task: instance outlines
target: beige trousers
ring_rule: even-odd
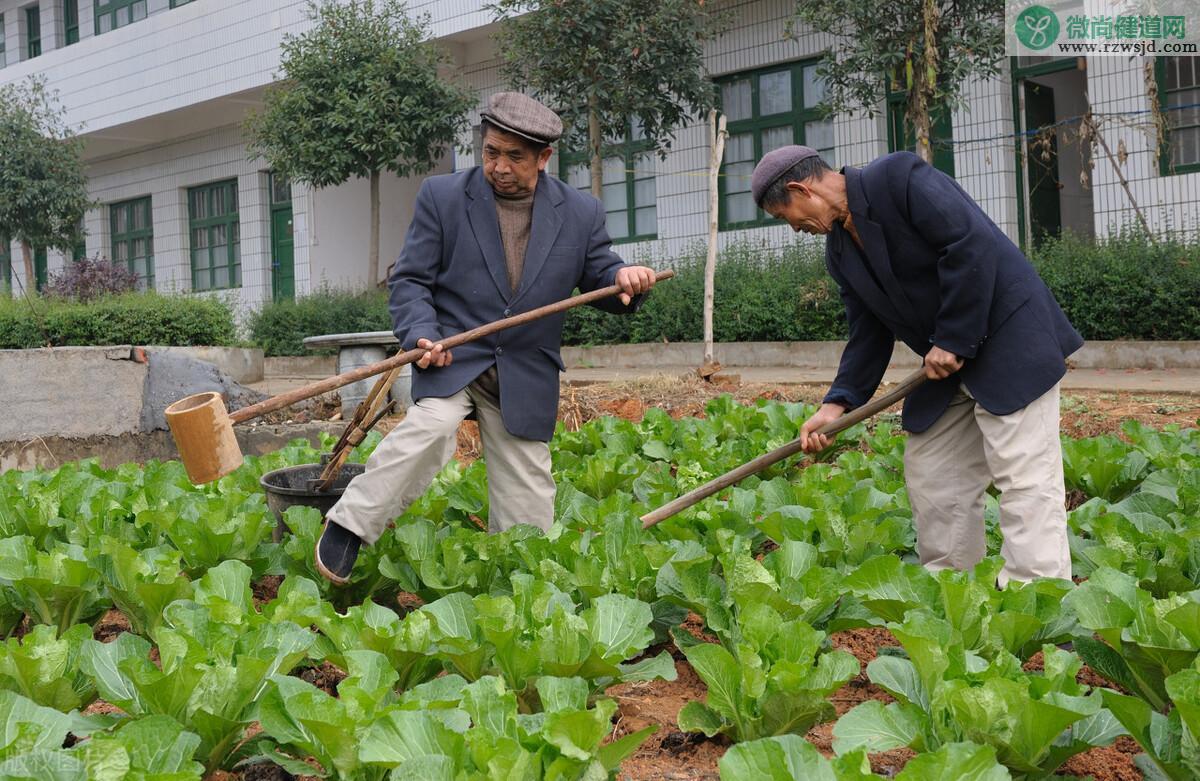
[[[1066,525],[1065,494],[1059,424],[1059,388],[1057,384],[1038,399],[1012,414],[996,416],[981,408],[962,386],[946,411],[928,431],[908,436],[904,461],[907,487],[917,533],[917,549],[921,561],[929,570],[973,568],[985,555],[984,496],[990,482],[1000,491],[1000,525],[1003,536],[1001,554],[1006,562],[999,579],[1002,587],[1010,580],[1028,581],[1040,576],[1070,579],[1072,572]]]
[[[477,415],[487,466],[489,502],[489,531],[494,533],[524,522],[548,530],[554,518],[555,485],[551,472],[551,459],[548,443],[514,437],[505,429],[497,401],[474,384],[448,398],[423,398],[410,407],[402,423],[386,435],[368,459],[365,472],[351,481],[342,497],[327,515],[329,519],[359,536],[367,545],[376,542],[390,523],[427,490],[435,476],[454,456],[459,425],[474,408]]]

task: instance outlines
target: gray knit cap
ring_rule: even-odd
[[[808,146],[796,145],[789,145],[774,150],[764,155],[753,171],[751,181],[751,191],[755,204],[761,206],[763,198],[770,186],[785,173],[798,163],[810,157],[819,156],[818,151]]]

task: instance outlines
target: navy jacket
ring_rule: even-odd
[[[826,265],[839,287],[847,312],[849,336],[835,381],[825,399],[851,408],[863,405],[878,387],[898,339],[922,356],[936,345],[965,359],[963,368],[945,380],[928,382],[909,395],[903,409],[903,427],[912,433],[926,430],[943,414],[961,381],[985,410],[1000,416],[1019,410],[1045,393],[1066,373],[1065,359],[1084,343],[1026,257],[954,180],[908,151],[886,155],[861,169],[844,167],[849,205],[866,257],[838,221],[826,241]]]
[[[518,292],[511,293],[492,189],[478,166],[458,173],[429,177],[421,185],[403,249],[389,279],[390,309],[396,335],[404,349],[414,348],[419,338],[440,339],[569,297],[577,286],[583,293],[613,284],[623,260],[613,253],[605,225],[605,210],[598,200],[542,173],[535,188],[531,231]],[[493,364],[497,365],[504,425],[513,436],[542,441],[551,439],[557,417],[560,371],[565,370],[560,351],[564,312],[454,348],[451,366],[413,371],[412,398],[449,397],[470,384]],[[637,307],[638,298],[627,308],[615,296],[594,305],[609,312],[627,312]]]

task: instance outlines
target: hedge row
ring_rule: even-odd
[[[1068,237],[1045,244],[1031,258],[1075,326],[1088,339],[1200,340],[1200,244],[1169,240],[1153,243],[1133,232],[1098,243]],[[719,342],[845,339],[844,313],[836,288],[824,268],[821,244],[804,242],[781,249],[737,244],[722,253],[716,270],[715,337]],[[238,342],[234,317],[227,303],[211,297],[129,294],[83,303],[37,298],[32,309],[25,299],[0,297],[0,350],[55,345],[123,344],[228,345]],[[658,287],[637,315],[617,317],[586,307],[568,313],[563,343],[577,345],[698,340],[702,339],[703,253],[699,250],[670,263],[678,277]],[[310,335],[391,329],[385,291],[356,294],[324,290],[298,300],[266,305],[249,320],[252,341],[270,355],[307,355],[301,340]]]
[[[195,345],[228,346],[238,343],[235,322],[230,306],[219,299],[197,296],[172,296],[149,293],[130,293],[97,299],[86,303],[37,297],[31,302],[21,297],[0,296],[0,349],[20,349],[48,346],[79,346],[125,344],[191,346]]]
[[[305,337],[318,335],[392,330],[386,291],[378,290],[354,294],[327,289],[323,289],[313,294],[293,301],[282,301],[266,305],[252,316],[249,323],[252,343],[262,348],[267,356],[286,356],[331,353],[336,350],[311,351],[305,348],[301,342]]]
[[[1154,244],[1135,232],[1097,243],[1069,236],[1045,243],[1030,258],[1078,330],[1089,340],[1200,340],[1200,244],[1165,239]],[[836,287],[825,270],[821,243],[796,243],[782,249],[738,244],[721,253],[716,272],[714,329],[717,342],[845,339],[844,311]],[[702,340],[703,254],[700,249],[669,264],[678,276],[657,288],[638,314],[618,318],[587,307],[570,311],[564,330],[564,344],[583,345]],[[391,329],[384,292],[357,295],[326,291],[298,301],[266,306],[252,321],[252,340],[272,355],[304,354],[300,339],[311,334]]]

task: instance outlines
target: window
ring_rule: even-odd
[[[170,0],[170,8],[174,8],[182,6],[194,1],[192,0]]]
[[[192,281],[192,289],[197,291],[241,287],[239,222],[236,179],[189,189],[188,194]]]
[[[270,185],[270,201],[272,206],[276,206],[285,205],[290,207],[292,202],[291,183],[287,176],[274,172],[269,175]]]
[[[1165,115],[1167,130],[1164,145],[1160,152],[1160,174],[1165,175],[1200,171],[1200,106],[1200,57],[1179,56],[1175,57],[1158,57],[1155,64],[1159,90],[1160,107]]]
[[[79,19],[78,0],[64,0],[63,5],[64,35],[65,45],[70,45],[79,42]]]
[[[139,276],[139,289],[154,289],[153,228],[151,206],[151,197],[140,198],[110,205],[111,257],[113,262],[124,264]]]
[[[101,34],[146,18],[147,12],[147,0],[95,0],[95,31],[97,35]]]
[[[832,164],[834,139],[832,119],[822,119],[818,106],[825,94],[824,84],[816,75],[816,61],[806,61],[736,75],[718,80],[721,92],[722,110],[727,118],[728,137],[721,170],[719,223],[723,230],[771,224],[776,222],[754,205],[750,187],[751,175],[757,161],[766,153],[788,144],[804,144],[818,150],[826,162]]]
[[[12,281],[12,266],[11,243],[9,238],[4,236],[0,236],[0,294],[7,295],[11,295]]]
[[[916,138],[912,129],[905,120],[905,114],[908,94],[897,74],[893,75],[887,94],[888,148],[890,152],[904,150],[916,152]],[[953,149],[951,112],[944,107],[933,111],[931,119],[931,143],[933,148],[934,166],[950,176],[954,177],[954,156]]]
[[[7,63],[6,60],[6,51],[5,34],[4,15],[0,13],[0,68],[5,67]]]
[[[27,49],[26,53],[27,59],[31,59],[41,55],[42,51],[41,40],[41,32],[40,7],[36,4],[25,8],[27,39]]]
[[[636,121],[631,122],[624,138],[605,145],[602,161],[602,200],[605,205],[607,230],[614,242],[640,241],[657,237],[656,183],[654,165],[649,146],[640,123]],[[564,152],[561,157],[560,177],[570,185],[585,192],[591,192],[590,160],[587,152]]]

